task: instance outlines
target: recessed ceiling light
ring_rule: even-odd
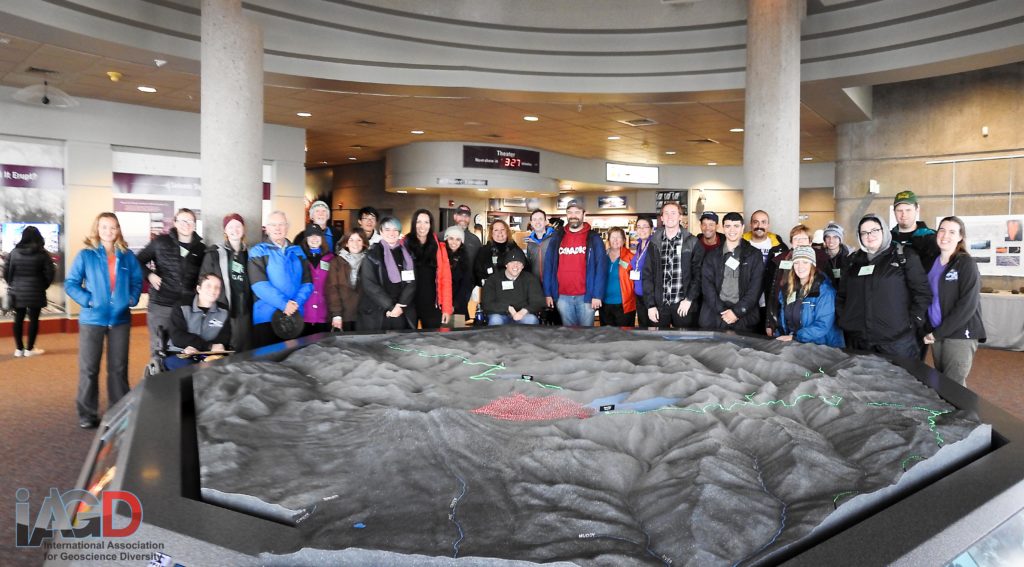
[[[123,75],[121,72],[115,71],[108,71],[106,74],[110,80],[110,81],[115,82],[119,82]]]
[[[422,187],[416,187],[415,190],[420,191],[425,191],[426,189]]]
[[[735,133],[739,133],[744,132],[744,128],[740,128],[739,127],[735,128],[732,128],[728,131]]]
[[[481,123],[476,121],[468,121],[464,122],[465,127],[466,126],[477,126],[481,125]]]
[[[551,194],[543,193],[545,194],[541,194],[541,196],[551,196]]]
[[[297,112],[296,115],[300,117],[311,117],[312,115],[311,113],[307,112]]]
[[[530,190],[526,190],[526,193],[533,193],[536,191]]]
[[[667,151],[666,150],[665,155],[675,155],[678,153],[675,151]]]
[[[413,130],[409,132],[414,135],[421,135],[425,133],[424,131],[420,130]]]
[[[137,87],[137,90],[147,93],[153,93],[157,92],[157,89],[153,87],[141,85]]]
[[[813,159],[813,157],[805,157],[801,159],[804,161],[812,161]]]
[[[486,192],[489,190],[485,188],[478,188],[477,190],[481,192]]]
[[[535,116],[527,115],[528,116],[523,116],[523,120],[533,122],[539,121],[539,117]]]
[[[707,162],[707,165],[710,166],[715,166],[719,164],[716,162]]]
[[[608,136],[607,139],[612,141],[619,140],[622,138],[619,136]]]
[[[348,157],[348,160],[352,160],[353,161],[357,160],[357,158],[353,156]]]
[[[397,190],[396,193],[403,194],[407,194],[407,190]]]

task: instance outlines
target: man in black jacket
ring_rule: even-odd
[[[922,267],[926,273],[930,270],[934,261],[939,255],[935,231],[927,226],[925,222],[917,220],[919,213],[918,199],[913,191],[905,190],[898,193],[894,199],[894,215],[897,221],[897,226],[893,227],[891,233],[893,242],[898,243],[906,247],[912,247],[919,257]]]
[[[757,300],[761,297],[764,260],[760,251],[742,238],[744,223],[742,213],[730,212],[723,219],[723,228],[726,239],[724,246],[713,250],[704,258],[702,269],[702,306],[700,316],[700,328],[712,330],[723,330],[754,331],[759,326],[760,316]]]
[[[539,279],[533,273],[523,271],[528,258],[519,248],[514,248],[509,251],[504,269],[490,276],[483,285],[483,309],[488,318],[488,326],[502,325],[512,323],[530,325],[536,325],[540,323],[537,313],[544,308],[545,300]]]
[[[651,238],[647,259],[644,263],[641,278],[644,292],[643,299],[646,305],[637,307],[646,309],[650,322],[664,329],[671,326],[677,328],[695,327],[699,313],[700,282],[701,266],[704,256],[704,248],[699,245],[698,238],[692,235],[681,227],[682,207],[674,201],[663,204],[662,210],[662,225]]]
[[[161,235],[151,241],[137,256],[150,285],[147,323],[150,335],[151,352],[157,352],[161,347],[161,328],[169,332],[171,324],[170,320],[172,310],[183,304],[191,303],[205,251],[201,237],[195,232],[196,216],[190,209],[182,208],[175,213],[174,226],[167,234]]]

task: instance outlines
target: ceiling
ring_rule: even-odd
[[[575,100],[566,95],[478,89],[441,90],[412,87],[384,89],[379,85],[361,90],[358,83],[335,83],[305,87],[275,85],[275,75],[268,74],[264,91],[265,122],[307,129],[307,168],[383,159],[386,149],[418,141],[468,141],[532,147],[583,158],[628,162],[680,165],[742,165],[743,134],[728,131],[743,125],[744,105],[741,91],[705,92],[697,100],[655,94],[630,96],[589,94]],[[17,88],[41,83],[44,79],[73,96],[183,111],[200,112],[200,77],[196,74],[113,58],[2,34],[0,38],[0,84]],[[836,153],[835,126],[806,106],[801,104],[801,158],[816,161],[834,161]],[[619,122],[643,118],[654,120],[655,125],[634,127]],[[157,88],[156,94],[137,91],[139,84]],[[106,73],[121,72],[121,80],[113,83]],[[526,114],[540,118],[535,123],[522,120]],[[310,117],[297,117],[298,112],[310,112]]]

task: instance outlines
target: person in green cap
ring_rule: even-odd
[[[918,220],[919,212],[918,198],[913,191],[905,190],[896,194],[894,201],[894,213],[897,223],[891,230],[893,242],[906,246],[912,247],[919,255],[925,271],[929,270],[940,252],[936,242],[936,232],[927,226],[925,222]]]

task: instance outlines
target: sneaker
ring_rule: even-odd
[[[44,354],[46,352],[44,349],[37,348],[23,351],[23,356],[26,357],[36,356]]]
[[[17,357],[21,357],[24,356],[25,351],[24,351],[20,349],[16,349],[13,356],[17,358]]]

